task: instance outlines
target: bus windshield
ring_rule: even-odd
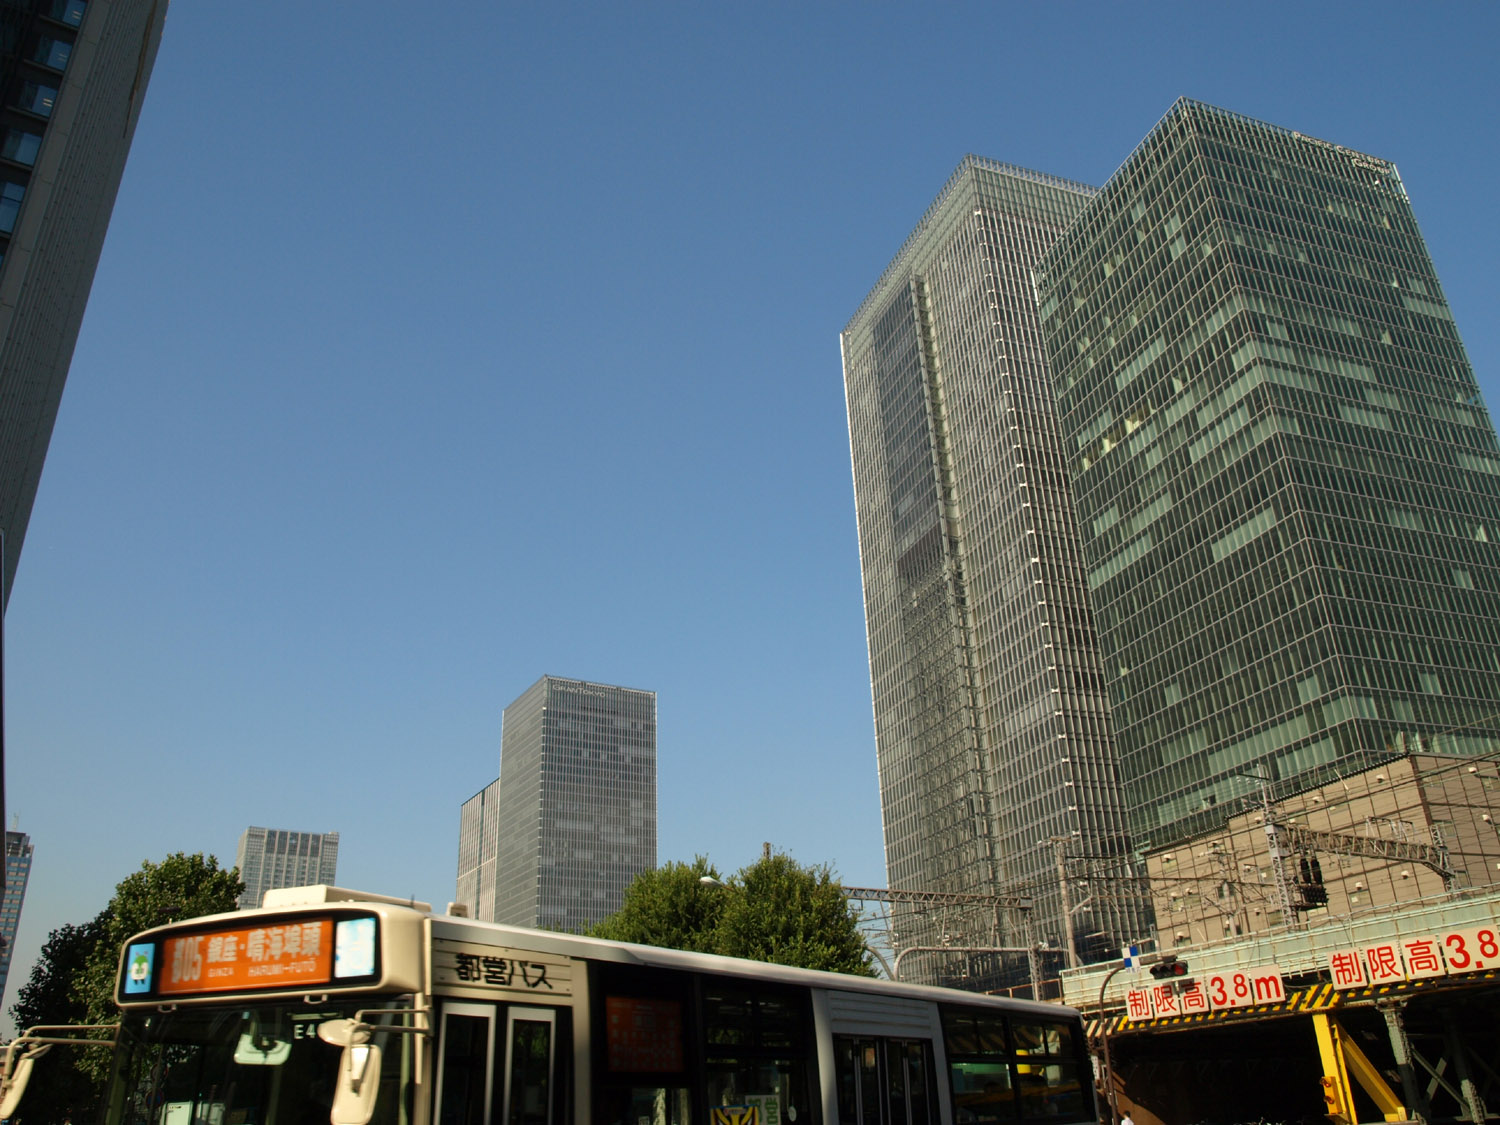
[[[369,997],[342,1003],[287,1003],[129,1012],[123,1018],[107,1100],[106,1125],[327,1125],[341,1056],[341,1049],[318,1039],[317,1029],[326,1020],[351,1017],[363,1005],[367,1021],[375,1026],[407,1023],[406,1015],[378,1016]],[[376,1033],[372,1041],[382,1047],[379,1093],[373,1125],[405,1125],[410,1119],[411,1035]],[[385,1007],[404,1007],[407,1003],[393,1000]]]

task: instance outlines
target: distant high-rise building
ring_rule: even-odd
[[[5,860],[5,887],[0,903],[0,1000],[4,997],[10,964],[32,862],[33,847],[27,834],[8,830],[5,834],[6,855]]]
[[[1177,102],[1042,259],[1036,287],[1085,551],[1134,842],[1154,846],[1221,825],[1227,798],[1250,797],[1264,781],[1278,794],[1311,787],[1409,752],[1490,753],[1500,741],[1500,447],[1398,172],[1388,161],[1185,99]]]
[[[3,597],[8,598],[77,336],[164,24],[168,0],[3,0],[0,4],[0,278],[0,530],[4,534]]]
[[[261,906],[265,892],[276,888],[335,883],[339,841],[338,832],[321,834],[279,830],[251,826],[241,835],[237,848],[236,865],[245,888],[238,901],[238,909],[251,909]]]
[[[459,899],[481,920],[573,931],[592,925],[620,908],[625,887],[637,874],[656,866],[656,696],[651,692],[545,675],[503,711],[500,779],[465,804],[461,820]],[[493,854],[493,889],[479,885]]]
[[[993,934],[994,910],[980,909],[959,944],[1029,946],[1034,939],[1065,946],[1068,928],[1056,871],[1059,855],[1117,865],[1128,852],[1122,803],[1073,507],[1033,294],[1031,268],[1094,195],[1087,186],[970,156],[961,164],[851,320],[841,338],[865,604],[888,881],[892,889],[992,895],[1026,892],[1036,897],[1031,929]],[[1126,894],[1095,902],[1072,916],[1100,952],[1143,932],[1145,899]],[[933,945],[940,936],[917,914],[898,927],[897,945]],[[977,972],[972,965],[931,956],[918,971],[933,979]]]
[[[499,830],[499,804],[500,782],[498,778],[465,802],[461,808],[456,901],[468,906],[471,917],[492,921],[496,915],[496,865]]]

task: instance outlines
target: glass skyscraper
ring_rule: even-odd
[[[238,909],[251,909],[261,906],[266,891],[278,888],[323,884],[335,885],[339,840],[338,832],[322,834],[270,829],[251,826],[239,839],[236,856],[236,866],[245,888],[238,901]]]
[[[1061,436],[1036,314],[1031,271],[1045,251],[1089,203],[1093,188],[971,156],[962,163],[852,318],[841,337],[866,616],[888,882],[891,889],[995,895],[1025,890],[1036,897],[1028,928],[995,935],[973,920],[957,935],[932,916],[906,912],[895,919],[895,944],[1063,945],[1066,936],[1056,856],[1119,861],[1130,850]],[[1144,906],[1129,895],[1107,902],[1102,895],[1075,917],[1079,934],[1094,934],[1101,950],[1143,932]],[[928,957],[917,972],[930,980],[993,971]]]
[[[5,882],[3,896],[0,900],[0,999],[3,999],[32,862],[33,848],[28,835],[19,831],[7,830],[5,834]]]
[[[1036,287],[1081,529],[1134,842],[1160,845],[1223,821],[1220,801],[1251,794],[1264,778],[1281,791],[1309,786],[1410,749],[1462,754],[1492,750],[1500,733],[1500,447],[1396,168],[1385,160],[1185,99],[1175,105],[1043,258]]]
[[[482,920],[568,931],[584,929],[619,909],[625,888],[636,875],[657,865],[656,695],[652,692],[545,675],[503,711],[500,780],[466,803],[461,821],[459,898]],[[491,846],[494,850],[493,914],[484,913],[486,889],[477,886]],[[474,901],[465,898],[465,871],[474,871]]]

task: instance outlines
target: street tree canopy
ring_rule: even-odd
[[[865,943],[841,886],[827,865],[803,866],[785,854],[772,854],[746,867],[718,885],[701,882],[705,876],[718,880],[718,871],[701,855],[691,864],[672,862],[638,875],[626,889],[621,909],[589,931],[594,936],[656,946],[735,956],[781,964],[862,975],[873,975]]]
[[[10,1012],[19,1031],[40,1024],[111,1024],[119,1019],[113,998],[115,977],[123,944],[133,934],[156,926],[209,914],[232,911],[243,888],[236,871],[221,869],[215,857],[174,853],[160,863],[147,862],[117,885],[114,896],[94,919],[81,925],[66,925],[52,932]],[[38,1067],[15,1119],[19,1122],[81,1120],[90,1115],[101,1094],[109,1060],[104,1049],[54,1050]]]
[[[114,984],[123,943],[134,934],[153,927],[210,914],[233,911],[243,887],[236,869],[221,869],[214,855],[174,853],[159,863],[143,862],[140,869],[120,881],[108,905],[94,920],[99,939],[76,986],[90,1023],[106,1023],[115,1020]]]
[[[701,882],[704,877],[719,879],[718,871],[701,855],[690,864],[671,861],[658,868],[641,872],[625,889],[621,909],[595,926],[590,932],[593,936],[620,941],[700,952],[717,952],[717,929],[724,906],[724,889]]]

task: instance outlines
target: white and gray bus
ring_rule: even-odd
[[[199,918],[146,931],[125,944],[115,992],[122,1016],[114,1041],[104,1121],[109,1125],[341,1125],[1067,1125],[1097,1122],[1092,1077],[1079,1013],[1070,1008],[485,923],[432,912],[423,904],[321,886],[271,892],[260,910]],[[39,1052],[56,1032],[19,1039],[5,1058],[1,1100],[13,1108]]]

